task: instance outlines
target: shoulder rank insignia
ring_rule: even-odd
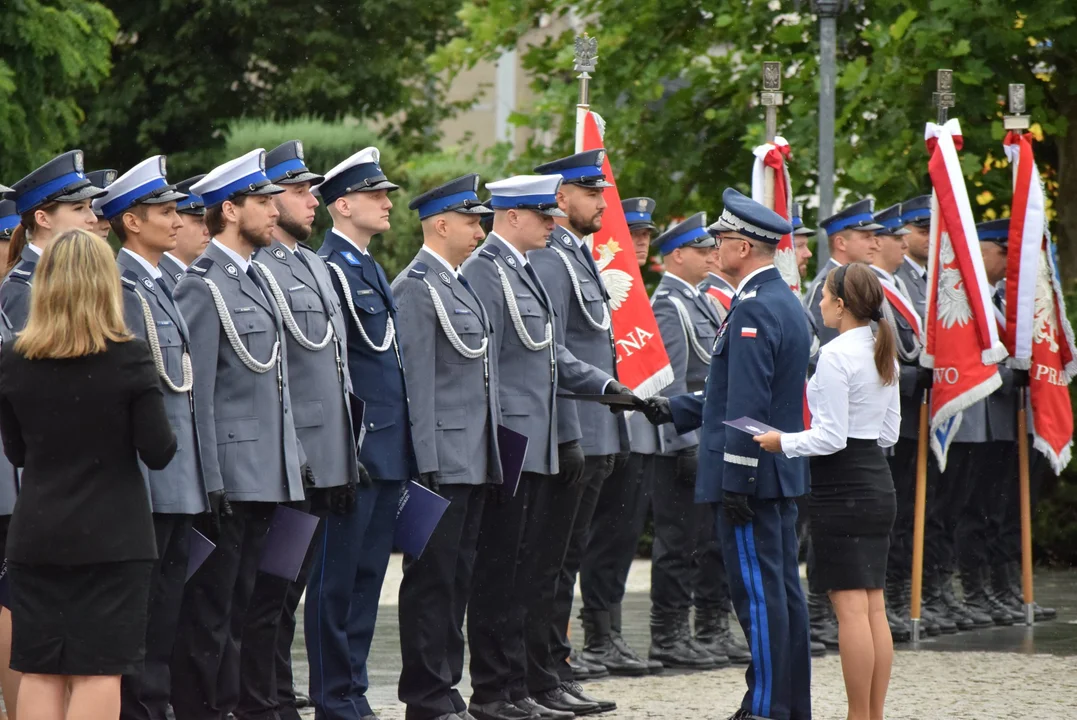
[[[449,275],[446,271],[439,272],[439,276],[443,283],[447,285],[447,286],[451,286],[451,279]]]
[[[131,280],[127,277],[121,276],[121,280],[124,286],[131,288],[132,290],[137,287],[136,283]]]
[[[341,254],[349,265],[356,266],[360,266],[361,264],[354,254],[350,251],[342,251]]]
[[[495,258],[500,254],[500,250],[498,247],[491,244],[486,244],[482,249],[480,254],[487,257],[491,258]]]
[[[660,290],[655,293],[655,297],[658,298],[663,298],[669,295],[671,291],[665,290]]]
[[[21,276],[29,278],[32,274],[31,271],[26,270],[16,267],[11,270],[12,273]]]
[[[273,255],[280,260],[284,260],[286,256],[286,252],[281,248],[275,248],[272,252]]]
[[[424,278],[429,268],[425,263],[420,262],[416,262],[410,270],[409,273],[409,277],[420,279]]]
[[[758,289],[753,289],[752,291],[748,292],[743,295],[739,297],[739,303],[753,298],[757,296]]]
[[[188,268],[188,272],[205,273],[213,266],[213,259],[206,257],[202,257],[197,260]]]
[[[238,271],[235,265],[229,262],[225,267],[225,269],[230,275],[234,276],[238,276]]]

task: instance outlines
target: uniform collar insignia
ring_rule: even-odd
[[[691,299],[695,298],[692,292],[686,288],[682,290],[682,292],[686,298]]]
[[[238,271],[235,265],[230,263],[225,266],[226,271],[233,276],[238,276]]]
[[[285,259],[286,255],[285,251],[281,248],[277,248],[273,250],[274,256],[281,260]]]
[[[448,273],[443,271],[438,274],[440,278],[446,286],[451,286],[451,281],[450,277]]]
[[[562,243],[568,247],[573,247],[574,243],[573,239],[567,234],[563,234],[561,237]]]
[[[342,251],[341,254],[350,265],[355,266],[360,266],[360,262],[351,251]]]
[[[508,256],[507,258],[506,256],[506,261],[511,267],[515,268],[516,266],[516,261],[514,257],[512,256]]]
[[[176,272],[174,276],[177,281],[177,282],[181,280],[184,274],[180,272]]]
[[[144,277],[143,279],[142,277],[142,282],[147,288],[152,290],[154,286],[154,284],[152,280],[148,278]]]

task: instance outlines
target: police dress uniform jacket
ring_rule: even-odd
[[[272,275],[269,293],[284,321],[291,389],[291,404],[296,432],[314,477],[316,487],[325,488],[358,482],[358,469],[349,399],[351,380],[344,363],[347,352],[347,329],[343,313],[324,262],[311,250],[299,243],[294,252],[278,240],[270,246],[259,250],[253,258]]]
[[[366,435],[359,459],[375,480],[402,481],[417,477],[410,431],[408,391],[396,331],[397,304],[385,273],[377,262],[337,231],[330,229],[317,253],[329,269],[333,288],[346,315],[347,363],[354,394],[365,402],[364,425]]]
[[[696,503],[719,502],[724,491],[750,495],[760,499],[792,498],[807,494],[809,487],[807,459],[763,452],[749,434],[725,426],[722,422],[747,416],[785,432],[800,432],[803,428],[803,397],[810,342],[801,304],[772,265],[745,279],[715,342],[705,393],[694,393],[670,398],[675,425],[683,431],[701,427]]]
[[[840,263],[831,258],[820,269],[810,285],[805,300],[805,306],[809,311],[812,327],[812,331],[818,340],[820,346],[824,345],[839,335],[837,329],[826,327],[822,319],[821,306],[823,285],[829,272],[840,267]]]
[[[713,304],[705,295],[693,289],[688,283],[667,273],[662,278],[655,290],[651,303],[675,379],[664,391],[672,396],[705,389],[716,335],[721,324]],[[682,449],[699,445],[699,439],[696,431],[679,434],[673,425],[666,424],[658,428],[661,455],[671,455]]]
[[[7,316],[13,327],[15,332],[21,331],[25,326],[28,320],[30,305],[31,279],[41,254],[28,245],[21,251],[20,262],[15,265],[0,285],[0,308]]]
[[[613,340],[608,294],[588,248],[580,244],[572,233],[558,225],[552,232],[545,249],[529,251],[528,257],[552,301],[554,314],[564,335],[563,343],[574,356],[606,373],[610,378],[616,378],[616,353]],[[611,455],[630,451],[627,425],[622,414],[613,415],[601,404],[562,399],[558,403],[558,434],[560,443],[579,438],[585,456]]]
[[[177,439],[177,452],[165,469],[151,470],[140,463],[147,482],[153,513],[193,515],[205,512],[208,508],[206,484],[204,480],[193,398],[193,374],[189,359],[185,365],[184,359],[190,352],[190,332],[174,301],[155,281],[143,265],[128,252],[120,251],[117,257],[123,291],[122,296],[125,324],[134,335],[146,341],[154,358],[163,393],[166,413]],[[167,383],[161,376],[163,372],[168,378]]]
[[[176,260],[164,253],[160,259],[158,264],[158,268],[162,273],[164,283],[170,292],[174,292],[175,287],[178,283],[186,274],[186,268]]]
[[[577,359],[554,336],[553,304],[537,274],[523,265],[507,242],[495,233],[491,233],[484,244],[473,253],[460,269],[485,308],[493,329],[492,341],[498,367],[498,396],[502,421],[508,428],[529,438],[523,471],[544,475],[558,474],[557,391],[559,387],[578,393],[601,393],[609,377],[606,373]]]
[[[274,304],[221,247],[212,242],[176,287],[175,300],[191,333],[191,354],[195,380],[194,395],[207,491],[223,489],[232,501],[275,502],[304,500],[300,466],[305,460],[297,441],[293,419],[282,322]],[[213,284],[219,294],[220,308],[207,281]],[[263,372],[250,368],[247,363],[258,364]]]
[[[401,351],[412,404],[412,439],[419,473],[435,472],[440,485],[475,485],[502,482],[496,428],[499,423],[497,356],[490,323],[483,305],[466,284],[435,255],[424,247],[391,286],[397,300]]]
[[[899,396],[901,407],[901,420],[899,438],[916,439],[919,434],[919,418],[923,390],[916,387],[920,370],[919,358],[922,347],[921,340],[913,328],[899,311],[894,308],[892,303],[887,300],[882,305],[882,313],[895,333],[900,372],[899,377]],[[912,301],[907,285],[900,276],[890,274],[872,265],[872,269],[879,277],[891,281],[905,297]]]
[[[17,497],[18,479],[17,471],[4,453],[0,453],[0,517],[10,516],[13,512]],[[14,339],[14,330],[6,314],[0,311],[0,348]]]
[[[922,268],[906,257],[901,266],[894,272],[895,276],[901,279],[919,315],[923,320],[926,310],[927,276],[927,268]]]

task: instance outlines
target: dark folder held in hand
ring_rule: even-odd
[[[645,403],[641,398],[631,394],[584,394],[558,393],[557,397],[567,399],[581,401],[594,402],[609,406],[630,409],[638,409],[643,407]]]
[[[723,421],[724,424],[735,429],[753,436],[759,435],[770,431],[781,432],[775,428],[752,418],[745,416],[738,419]]]
[[[190,528],[187,535],[187,539],[189,552],[185,582],[190,580],[195,573],[208,558],[215,549],[216,545],[196,529]]]
[[[516,432],[502,425],[498,425],[497,433],[503,481],[502,490],[508,497],[515,497],[526,455],[529,440],[525,435]]]
[[[394,544],[397,549],[416,558],[420,557],[443,514],[449,505],[449,501],[414,481],[408,481],[405,487],[398,506],[396,526],[394,534]]]
[[[298,577],[306,554],[319,522],[317,516],[283,505],[277,505],[267,535],[265,545],[259,567],[260,571],[294,582]]]

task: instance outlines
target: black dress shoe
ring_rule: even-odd
[[[825,656],[827,652],[827,648],[825,644],[814,640],[810,640],[810,654],[815,657]]]
[[[312,699],[308,695],[295,690],[294,695],[295,698],[294,705],[295,709],[303,709],[313,707]]]
[[[561,684],[561,689],[583,702],[598,704],[600,712],[609,712],[615,710],[617,706],[615,702],[600,700],[587,695],[579,684],[573,681],[566,681]]]
[[[559,686],[553,689],[535,694],[535,699],[539,705],[555,710],[570,712],[577,716],[583,716],[601,712],[601,709],[597,703],[585,702],[565,691],[563,687]]]
[[[593,680],[608,677],[611,673],[605,666],[591,661],[585,658],[574,650],[572,650],[568,661],[569,666],[572,671],[574,679],[583,680]]]
[[[534,698],[528,697],[513,702],[518,708],[528,713],[533,720],[537,719],[544,720],[572,720],[576,715],[570,711],[561,711],[546,707],[536,702]]]
[[[746,710],[740,709],[727,720],[768,720],[760,716],[757,716]]]
[[[477,720],[529,720],[533,717],[531,713],[506,700],[499,700],[494,702],[481,704],[471,703],[468,708],[468,712]]]

